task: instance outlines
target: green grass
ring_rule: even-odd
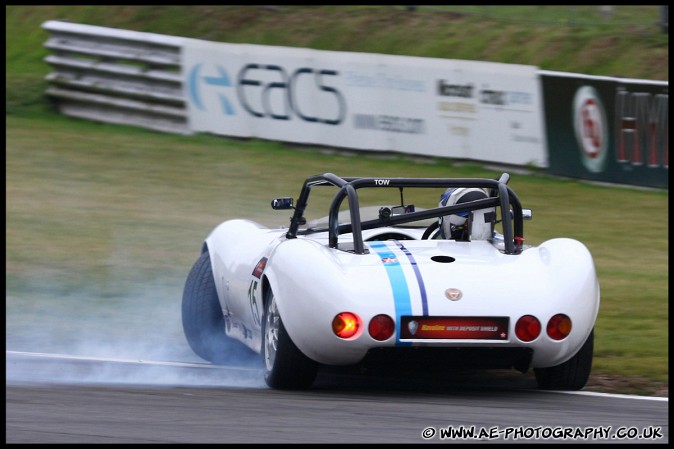
[[[615,6],[612,19],[602,19],[597,6],[450,6],[420,7],[412,13],[401,6],[299,6],[285,5],[276,7],[224,6],[114,6],[6,5],[6,37],[7,111],[15,113],[26,108],[32,109],[43,105],[44,77],[51,69],[41,60],[49,53],[43,46],[49,34],[40,27],[46,20],[58,20],[223,42],[314,48],[324,50],[375,53],[441,58],[462,59],[534,65],[543,69],[587,74],[668,81],[668,34],[662,33],[658,25],[660,6]]]
[[[171,278],[172,296],[162,299],[169,304],[180,300],[182,282],[198,253],[200,243],[218,222],[235,217],[251,218],[269,226],[288,225],[288,212],[270,210],[269,201],[274,196],[297,196],[302,181],[307,175],[330,172],[346,176],[393,176],[466,177],[481,176],[498,177],[500,172],[469,164],[456,164],[446,160],[421,160],[398,155],[381,156],[321,151],[271,142],[219,138],[212,136],[182,137],[111,125],[100,125],[56,116],[40,118],[7,117],[7,264],[8,314],[20,309],[20,299],[34,294],[75,295],[81,290],[95,290],[100,297],[120,298],[139,287]],[[593,254],[600,280],[602,299],[597,325],[594,376],[622,379],[624,384],[601,388],[627,392],[657,392],[668,384],[668,192],[611,187],[550,178],[535,172],[527,176],[513,174],[510,184],[526,207],[534,209],[534,220],[526,223],[525,234],[530,245],[561,236],[582,240]]]
[[[478,165],[386,154],[376,156],[255,140],[228,139],[205,135],[186,137],[162,134],[129,127],[96,124],[58,116],[45,99],[46,51],[42,46],[48,35],[39,26],[51,19],[220,41],[308,47],[330,50],[372,52],[431,57],[470,59],[537,65],[543,69],[660,80],[668,80],[668,36],[658,30],[659,6],[616,6],[613,24],[601,23],[592,7],[578,7],[578,24],[569,24],[569,7],[422,7],[412,13],[401,7],[374,6],[256,7],[196,6],[124,6],[6,6],[6,202],[7,343],[12,345],[27,322],[36,328],[62,317],[57,333],[69,334],[68,317],[80,310],[84,317],[100,314],[121,325],[125,318],[114,313],[119,302],[133,304],[132,295],[143,289],[161,291],[160,303],[170,310],[180,300],[182,283],[198,252],[199,244],[216,224],[227,218],[246,217],[271,226],[288,225],[288,213],[270,210],[271,196],[297,196],[302,181],[308,175],[332,171],[343,176],[496,177],[501,173]],[[601,284],[602,300],[596,328],[595,363],[590,388],[628,393],[661,394],[668,389],[668,191],[603,186],[551,178],[533,169],[528,176],[514,174],[510,183],[525,207],[534,209],[534,220],[525,224],[527,242],[534,245],[558,236],[575,238],[585,243],[593,254]]]

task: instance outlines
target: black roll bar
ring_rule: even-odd
[[[315,186],[333,185],[340,188],[330,206],[328,226],[329,247],[338,248],[338,235],[346,233],[353,233],[354,253],[365,254],[362,230],[438,217],[462,211],[478,210],[489,207],[500,207],[501,211],[505,245],[504,252],[508,254],[518,254],[522,251],[523,233],[523,220],[521,203],[512,190],[506,184],[509,179],[508,173],[503,173],[498,180],[476,178],[343,178],[330,173],[308,177],[300,192],[286,237],[290,239],[297,237],[299,226],[305,222],[304,214],[311,188]],[[488,188],[492,192],[492,197],[458,205],[440,207],[382,219],[369,220],[361,223],[357,189],[364,187],[446,187],[469,187]],[[348,198],[351,223],[339,225],[338,214],[344,198]],[[510,205],[514,210],[510,215]],[[319,229],[314,232],[320,232],[325,230]]]

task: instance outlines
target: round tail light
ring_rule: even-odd
[[[529,342],[535,340],[539,335],[541,331],[541,325],[538,319],[531,315],[526,315],[519,318],[515,326],[515,333],[518,339],[524,342]]]
[[[336,336],[345,339],[352,337],[357,333],[360,328],[360,320],[358,316],[349,312],[342,312],[335,316],[332,322],[332,329]]]
[[[562,340],[568,336],[571,332],[572,324],[570,319],[567,315],[561,314],[557,314],[552,317],[549,321],[546,328],[548,336],[552,339],[557,341]]]
[[[395,331],[395,324],[393,319],[387,315],[382,314],[376,316],[371,319],[368,328],[369,333],[372,338],[378,341],[382,341],[386,340],[392,336]]]

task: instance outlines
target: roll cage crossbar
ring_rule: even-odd
[[[307,230],[299,233],[322,232],[328,231],[329,247],[338,249],[338,235],[346,233],[353,233],[353,253],[366,254],[362,234],[364,230],[450,215],[459,212],[477,210],[492,207],[500,207],[501,211],[505,254],[518,254],[522,251],[523,233],[523,219],[521,203],[515,194],[507,185],[510,176],[504,172],[498,180],[483,178],[364,178],[350,177],[342,178],[330,173],[307,177],[300,192],[286,237],[292,239],[297,237],[300,225],[306,222],[304,215],[311,189],[316,186],[337,186],[339,190],[333,199],[330,208],[327,228]],[[383,218],[374,219],[361,222],[357,189],[364,187],[375,188],[436,187],[440,188],[463,187],[486,188],[491,193],[489,198],[448,206],[444,206]],[[350,223],[339,224],[338,216],[341,205],[345,197],[348,201],[350,217]],[[512,215],[509,213],[512,206]]]

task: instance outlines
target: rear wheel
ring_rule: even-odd
[[[267,294],[266,303],[266,309],[263,327],[263,338],[262,351],[265,368],[265,381],[269,387],[277,389],[305,389],[310,387],[317,374],[318,364],[304,355],[289,337],[279,313],[273,293],[270,288]]]
[[[205,251],[194,264],[188,276],[184,289],[182,303],[182,322],[185,335],[189,345],[196,354],[207,361],[218,364],[238,360],[243,356],[249,356],[252,352],[242,344],[228,337],[225,333],[225,322],[218,298],[210,261],[209,252]]]
[[[591,370],[593,357],[594,337],[594,330],[592,330],[586,341],[578,352],[569,360],[559,365],[547,368],[542,368],[534,369],[535,375],[539,388],[551,390],[580,390],[587,384]]]

